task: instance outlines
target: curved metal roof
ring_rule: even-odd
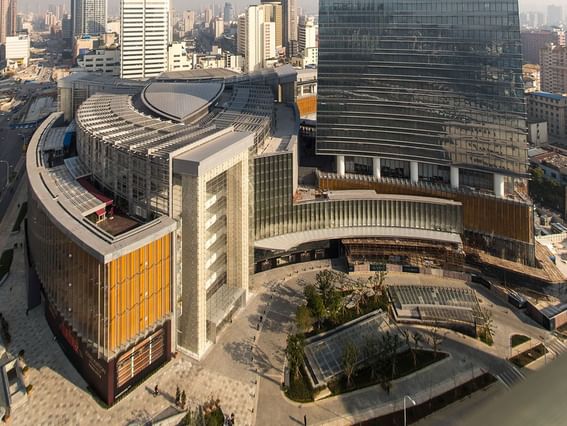
[[[219,80],[199,82],[157,82],[149,84],[144,90],[142,94],[142,100],[145,106],[154,112],[167,118],[175,121],[186,122],[206,111],[211,104],[221,95],[225,84]]]

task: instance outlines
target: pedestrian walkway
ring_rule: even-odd
[[[499,381],[500,381],[509,389],[514,385],[525,379],[525,375],[515,366],[508,362],[495,374],[495,375]]]
[[[554,337],[545,342],[545,346],[546,348],[551,351],[557,356],[561,355],[562,354],[567,351],[567,345],[560,340]]]

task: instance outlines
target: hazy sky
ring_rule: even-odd
[[[563,6],[567,15],[567,0],[520,0],[520,10],[529,10],[545,12],[547,5],[554,4]],[[26,10],[36,12],[41,11],[46,9],[48,4],[56,4],[65,3],[69,6],[69,0],[19,0],[19,7],[22,11]],[[191,9],[198,10],[214,2],[211,0],[172,0],[173,6],[176,10],[187,10]],[[303,8],[307,13],[316,13],[318,5],[318,0],[297,0],[298,6]],[[262,0],[229,0],[237,10],[241,10],[248,5],[258,3]],[[119,9],[119,0],[108,0],[109,8],[109,14],[116,15]],[[224,4],[225,0],[215,0],[215,4]]]

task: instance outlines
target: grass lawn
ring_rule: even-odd
[[[518,346],[523,343],[527,342],[531,340],[531,338],[527,336],[518,334],[515,334],[511,336],[511,347],[515,347]]]
[[[345,376],[327,385],[334,395],[348,392],[377,384],[382,383],[384,377],[388,378],[392,378],[392,365],[389,361],[373,378],[371,368],[369,367],[364,367],[357,371],[351,380],[351,388],[347,387],[347,382]],[[420,350],[416,351],[416,365],[414,366],[413,356],[410,349],[399,354],[396,359],[396,370],[392,380],[398,379],[421,369],[445,358],[449,354],[439,352],[435,355],[433,351],[425,350]]]
[[[545,355],[548,351],[543,344],[540,343],[536,346],[521,353],[509,359],[509,361],[519,367],[523,367],[532,362],[540,358]]]
[[[20,230],[21,224],[25,217],[27,212],[27,202],[24,202],[21,206],[16,220],[12,229],[12,232],[19,232]]]
[[[8,249],[3,252],[1,257],[0,258],[0,281],[10,270],[11,265],[13,258],[13,249]]]

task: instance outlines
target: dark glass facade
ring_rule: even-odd
[[[492,172],[513,176],[524,176],[527,170],[527,151],[525,109],[521,71],[522,60],[517,0],[321,0],[319,16],[319,43],[317,153],[325,155],[374,156],[392,160],[416,161],[444,166],[453,165],[467,169]]]

